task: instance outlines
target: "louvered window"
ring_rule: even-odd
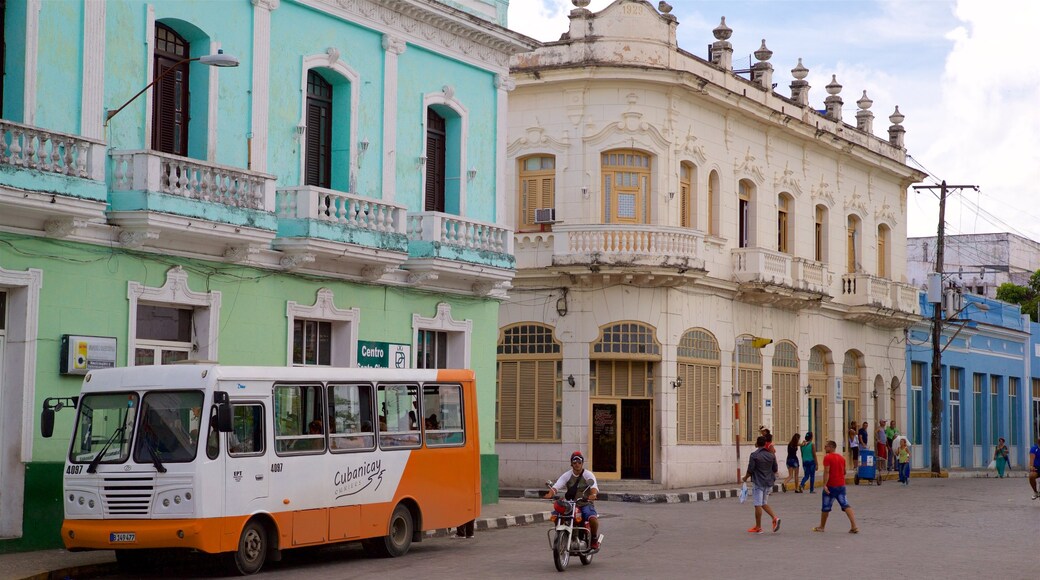
[[[425,179],[424,211],[445,212],[445,188],[447,135],[445,119],[432,109],[427,109]]]
[[[519,228],[538,228],[541,224],[536,218],[536,209],[555,209],[555,158],[551,156],[534,156],[521,159],[519,163],[520,192],[519,199]]]
[[[746,248],[750,246],[752,233],[751,212],[752,188],[749,182],[743,180],[739,182],[738,203],[738,245],[742,248]]]
[[[518,324],[504,329],[498,348],[498,360],[497,435],[498,442],[553,442],[562,440],[562,362],[561,345],[552,337],[552,328],[537,324]]]
[[[677,376],[681,381],[681,385],[676,387],[677,401],[677,440],[679,444],[717,444],[720,440],[720,385],[719,381],[721,361],[718,343],[712,335],[704,330],[697,329],[686,332],[680,341],[677,354],[678,362]]]
[[[773,395],[773,433],[780,441],[789,438],[791,434],[798,432],[799,426],[801,392],[799,385],[799,360],[795,345],[789,342],[781,341],[775,347],[772,367]]]
[[[692,193],[692,184],[693,166],[689,163],[683,162],[680,168],[679,196],[680,226],[687,228],[694,227],[692,209],[693,204]]]
[[[331,187],[332,105],[333,95],[333,86],[315,71],[310,70],[307,77],[307,97],[306,106],[307,116],[305,164],[305,184],[327,188]]]
[[[187,63],[183,63],[160,80],[153,88],[153,115],[152,148],[157,151],[183,156],[187,156],[189,113],[189,71]],[[156,23],[153,78],[159,78],[168,70],[189,57],[190,47],[187,41],[167,26]]]

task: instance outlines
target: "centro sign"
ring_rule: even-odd
[[[357,367],[372,368],[410,368],[410,345],[377,341],[358,341]]]

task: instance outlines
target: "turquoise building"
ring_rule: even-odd
[[[413,367],[470,367],[478,373],[483,500],[498,501],[498,461],[495,452],[495,357],[499,304],[514,275],[513,234],[505,219],[505,123],[510,55],[532,49],[536,42],[504,28],[508,0],[401,1],[371,0],[66,0],[8,0],[1,2],[3,79],[0,91],[0,429],[0,553],[60,545],[62,469],[74,413],[58,412],[54,438],[41,438],[38,418],[45,400],[79,393],[78,347],[92,366],[162,364],[191,359],[242,365],[387,365],[393,362],[373,354],[394,349]]]
[[[1040,343],[1040,326],[1023,316],[1018,306],[976,295],[947,292],[942,314],[941,359],[941,405],[942,409],[940,463],[943,468],[986,469],[992,459],[998,438],[1004,438],[1009,446],[1012,469],[1023,469],[1027,463],[1030,446],[1040,434],[1040,359],[1037,354]],[[928,302],[926,293],[920,295],[923,319],[907,331],[907,389],[891,391],[892,401],[905,406],[906,414],[896,413],[891,416],[907,418],[898,429],[908,437],[913,448],[912,467],[928,469],[931,464],[932,346],[931,335],[934,304]]]

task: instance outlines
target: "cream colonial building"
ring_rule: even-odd
[[[809,106],[807,71],[798,60],[789,97],[772,91],[771,53],[763,43],[748,79],[732,71],[731,31],[722,20],[708,61],[677,47],[675,17],[641,0],[619,0],[595,15],[575,0],[569,30],[560,40],[514,58],[509,111],[507,177],[516,190],[513,220],[518,275],[499,315],[497,436],[501,481],[507,485],[534,484],[557,470],[570,451],[579,448],[592,457],[588,465],[601,479],[642,479],[670,488],[732,480],[745,461],[760,424],[771,427],[781,448],[794,432],[810,430],[841,442],[848,422],[906,416],[897,396],[906,381],[903,329],[919,319],[917,290],[905,282],[906,190],[925,175],[904,164],[902,115],[895,111],[887,140],[873,136],[871,102],[863,93],[854,127],[841,121],[841,86],[832,79],[822,115]],[[772,343],[758,349],[751,337],[770,338]]]

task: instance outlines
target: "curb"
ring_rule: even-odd
[[[494,529],[504,529],[510,527],[546,522],[550,520],[551,511],[544,511],[534,513],[492,518],[484,518],[475,520],[474,525],[474,531],[484,531]],[[424,531],[424,538],[431,538],[450,537],[455,535],[456,528],[445,528],[441,529]]]

